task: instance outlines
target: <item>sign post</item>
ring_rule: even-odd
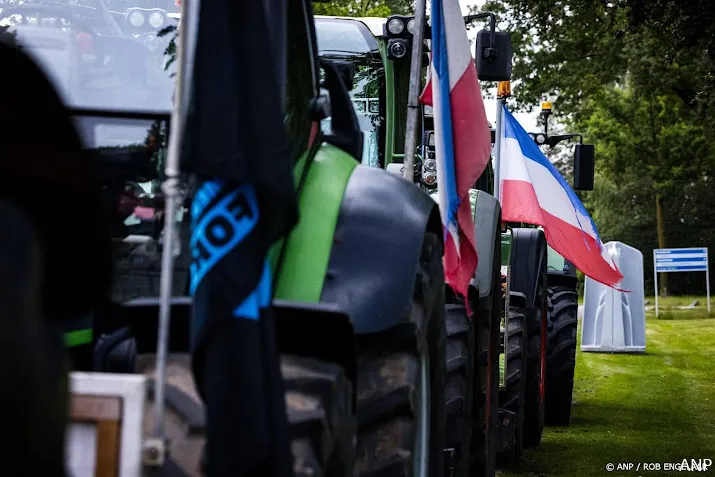
[[[707,307],[709,315],[711,310],[710,299],[708,248],[675,248],[673,249],[654,249],[654,276],[656,317],[658,317],[658,300],[659,296],[658,283],[658,273],[689,272],[706,272],[706,278]]]

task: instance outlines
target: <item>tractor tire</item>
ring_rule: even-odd
[[[352,407],[352,385],[338,365],[304,357],[282,355],[281,367],[286,395],[285,399],[290,431],[294,473],[296,477],[323,477],[327,476],[352,477],[355,457],[354,447],[356,420]],[[197,477],[203,476],[203,456],[205,441],[205,418],[203,404],[195,388],[189,354],[184,354],[170,355],[166,375],[166,395],[165,432],[169,441],[168,457],[164,467],[158,475]],[[145,408],[144,431],[151,432],[153,424],[153,408],[155,355],[138,355],[137,370],[150,377]]]
[[[562,286],[553,286],[548,288],[548,331],[545,420],[547,425],[568,426],[571,420],[572,398],[576,358],[578,315],[578,295],[575,289]]]
[[[446,363],[445,353],[446,329],[444,317],[445,304],[444,277],[442,261],[442,242],[436,234],[427,233],[423,242],[420,261],[418,265],[409,322],[372,334],[358,336],[357,398],[358,402],[358,437],[356,467],[356,477],[404,477],[416,475],[442,476],[444,472]],[[422,435],[428,429],[429,435]]]
[[[526,309],[513,305],[509,307],[507,325],[506,372],[504,388],[499,390],[499,408],[515,413],[515,424],[514,439],[506,449],[497,454],[498,467],[505,468],[514,468],[519,460],[523,449],[523,437],[526,394],[526,371],[527,357],[526,334]]]
[[[494,265],[491,294],[479,300],[475,317],[477,358],[475,374],[475,395],[473,427],[474,431],[471,452],[471,475],[483,477],[494,477],[496,472],[496,451],[499,399],[499,360],[500,350],[501,284],[500,261],[501,251],[500,242],[497,242],[493,261]],[[500,235],[496,238],[500,241]]]
[[[293,470],[295,477],[352,477],[355,463],[355,440],[357,421],[353,407],[353,385],[345,376],[341,367],[335,364],[308,358],[283,355],[281,366],[284,381],[288,419],[291,431],[291,448],[294,460]]]
[[[547,325],[547,319],[548,311],[546,274],[544,270],[538,283],[533,308],[527,310],[527,360],[526,367],[526,399],[524,417],[524,448],[539,446],[544,429],[545,401],[546,353]]]
[[[470,451],[473,435],[477,431],[473,425],[474,419],[474,374],[475,346],[474,329],[464,304],[455,303],[446,305],[446,311],[445,315],[447,330],[446,357],[447,382],[446,389],[446,457],[451,456],[447,467],[452,467],[457,477],[470,477]]]

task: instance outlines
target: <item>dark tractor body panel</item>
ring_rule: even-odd
[[[564,271],[548,270],[548,283],[549,287],[554,286],[562,286],[574,289],[578,288],[577,287],[578,279],[576,276]]]
[[[357,382],[357,342],[355,332],[349,315],[333,304],[325,303],[307,303],[277,300],[273,301],[273,314],[276,330],[278,349],[281,354],[285,354],[304,357],[337,364],[343,369],[347,378],[352,382]],[[326,340],[327,335],[330,339]]]
[[[488,296],[492,289],[493,270],[494,248],[497,244],[493,238],[498,235],[501,219],[501,208],[497,199],[493,196],[483,191],[478,191],[475,211],[474,216],[474,223],[475,227],[474,231],[477,250],[477,254],[479,258],[475,277],[480,299]]]
[[[356,339],[349,315],[333,304],[321,303],[306,303],[281,300],[275,300],[272,307],[278,346],[280,353],[312,358],[339,364],[345,371],[349,378],[354,379],[356,375]],[[129,325],[130,333],[136,340],[137,354],[155,354],[158,334],[156,318],[159,312],[159,297],[132,299],[124,304],[122,308],[124,321]],[[190,326],[192,301],[191,297],[172,297],[171,302],[171,317],[168,348],[168,353],[188,353],[190,349]],[[330,336],[331,340],[325,340],[325,336]]]
[[[534,306],[540,271],[547,265],[543,262],[547,260],[546,248],[547,242],[543,231],[535,228],[513,228],[512,232],[511,253],[510,262],[512,270],[510,290],[525,294],[527,301],[527,309]]]
[[[557,286],[562,286],[577,289],[578,279],[576,275],[576,267],[570,261],[566,260],[563,269],[564,270],[554,270],[550,269],[547,271],[548,277],[548,287]]]
[[[430,231],[442,236],[442,229],[437,204],[417,187],[401,178],[378,169],[358,165],[349,180],[341,207],[322,295],[321,302],[334,303],[351,318],[356,334],[380,332],[408,320],[411,309],[415,277],[425,231]],[[400,240],[395,240],[395,230],[400,232]]]

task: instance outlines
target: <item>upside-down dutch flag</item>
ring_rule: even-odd
[[[578,197],[554,166],[543,154],[533,140],[510,113],[504,105],[501,141],[500,175],[501,179],[500,198],[503,220],[510,222],[523,222],[542,226],[549,245],[560,254],[574,264],[582,273],[603,284],[616,288],[623,276],[613,261],[608,255],[593,221]]]
[[[487,166],[491,150],[491,137],[476,70],[458,0],[432,0],[431,10],[432,48],[432,59],[427,84],[421,96],[422,102],[433,107],[434,114],[438,193],[438,200],[443,225],[445,229],[445,245],[444,262],[446,283],[462,296],[466,296],[469,284],[477,267],[477,255],[474,234],[474,226],[468,192]]]

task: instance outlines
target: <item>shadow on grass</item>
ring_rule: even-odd
[[[503,477],[518,476],[543,477],[570,476],[602,476],[607,473],[605,467],[609,463],[651,463],[680,462],[684,459],[711,458],[712,449],[692,432],[693,424],[686,412],[674,412],[674,409],[656,410],[641,407],[636,403],[624,403],[624,406],[593,404],[583,404],[574,409],[574,416],[571,426],[547,428],[539,448],[526,450],[517,468],[512,471],[504,471],[500,473]],[[649,471],[648,475],[665,475],[661,472]]]

